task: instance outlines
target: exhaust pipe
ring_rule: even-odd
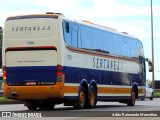
[[[15,97],[19,96],[18,95],[16,92],[12,92],[12,96]]]

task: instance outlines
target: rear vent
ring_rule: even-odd
[[[64,14],[59,13],[55,13],[55,14],[62,15]]]
[[[60,13],[48,12],[45,14],[53,14],[62,15],[64,15]]]
[[[121,33],[128,34],[127,32],[123,32]]]
[[[50,12],[45,13],[48,14],[54,14],[56,13]]]

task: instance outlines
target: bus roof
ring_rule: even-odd
[[[10,20],[23,19],[37,18],[59,18],[57,17],[62,16],[64,15],[60,13],[56,13],[48,12],[45,14],[38,14],[26,15],[12,16],[7,18],[6,20]]]
[[[128,37],[139,40],[138,38],[131,35],[126,32],[119,32],[116,30],[112,28],[104,26],[97,24],[94,23],[87,20],[78,20],[70,19],[64,16],[63,14],[59,13],[48,12],[45,14],[38,14],[26,15],[14,16],[7,18],[7,22],[9,20],[24,19],[37,18],[54,18],[58,19],[60,17],[63,21],[63,19],[66,20],[78,23],[84,25],[92,27],[103,30],[117,34]]]

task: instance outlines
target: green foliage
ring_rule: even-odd
[[[160,97],[160,91],[154,91],[154,96],[156,97]]]
[[[8,101],[12,102],[10,101],[16,101],[14,100],[8,99],[4,97],[0,97],[0,102],[10,102]]]

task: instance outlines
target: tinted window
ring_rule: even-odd
[[[63,21],[63,30],[65,42],[69,45],[73,46],[74,47],[90,49],[97,50],[103,50],[112,54],[125,56],[132,57],[144,56],[143,49],[143,47],[140,41],[132,38],[126,37],[112,33],[93,28],[75,23],[66,21]]]
[[[63,21],[63,30],[65,42],[70,45],[71,45],[71,31],[70,33],[72,26],[73,25],[69,22],[65,21]]]
[[[130,42],[131,50],[131,57],[138,57],[137,46],[137,41],[133,39],[130,38]]]
[[[118,55],[122,55],[122,42],[121,44],[122,40],[122,37],[119,35],[114,34],[113,37],[113,54]]]
[[[103,43],[102,38],[102,31],[101,31],[97,29],[92,29],[93,41],[93,49],[96,50],[103,50],[103,44],[102,41]]]
[[[127,56],[130,57],[131,55],[130,43],[130,39],[126,37],[123,37],[122,44],[122,48],[123,56]]]
[[[138,56],[144,56],[143,53],[143,47],[140,41],[137,41],[137,44]]]
[[[81,36],[82,48],[92,49],[92,39],[91,28],[86,26],[81,26]]]
[[[112,34],[108,32],[103,32],[103,45],[104,51],[109,51],[107,52],[112,53]]]

